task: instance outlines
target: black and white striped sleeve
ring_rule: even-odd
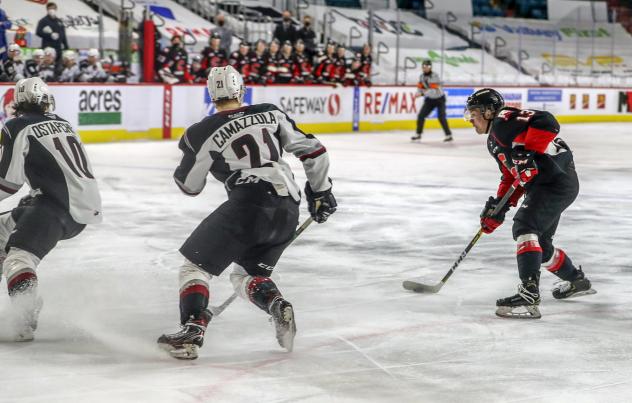
[[[24,141],[20,142],[16,141],[18,133],[12,133],[8,126],[2,126],[1,139],[0,176],[0,201],[16,193],[22,186],[26,180],[24,164],[25,160],[25,154],[24,145],[29,143]]]
[[[200,143],[192,140],[191,136],[193,135],[194,127],[188,129],[179,141],[179,147],[183,154],[181,161],[174,174],[174,180],[182,192],[190,196],[196,196],[202,191],[206,183],[206,178],[213,161],[206,147],[204,142]]]
[[[318,139],[312,135],[304,133],[287,114],[279,110],[275,113],[278,120],[281,143],[284,150],[293,154],[301,160],[308,180],[312,189],[316,192],[326,191],[331,188],[331,184],[328,178],[329,164],[329,157],[326,149]]]

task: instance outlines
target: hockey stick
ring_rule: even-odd
[[[220,305],[218,306],[209,306],[209,311],[215,316],[220,315],[238,296],[235,291],[231,296]],[[297,229],[293,237],[290,242],[290,244],[303,232],[306,230],[313,221],[312,217],[307,218],[301,226]]]
[[[450,269],[444,276],[439,283],[433,285],[429,285],[414,281],[408,280],[403,282],[403,287],[407,290],[419,293],[437,293],[443,286],[455,271],[458,266],[465,258],[469,252],[481,237],[483,233],[483,229],[481,228],[469,243]],[[512,184],[510,188],[497,205],[491,215],[497,214],[506,204],[520,184],[519,180],[515,180]]]

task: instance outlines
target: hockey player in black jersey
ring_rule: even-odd
[[[41,260],[54,248],[58,241],[73,238],[81,232],[87,224],[101,222],[101,203],[99,191],[89,161],[78,136],[68,122],[52,112],[54,108],[54,100],[45,83],[38,77],[20,80],[16,85],[14,95],[15,118],[8,120],[2,130],[2,156],[0,160],[0,200],[15,194],[27,182],[31,191],[11,212],[0,214],[0,260],[8,285],[8,291],[14,308],[16,339],[20,341],[29,341],[33,339],[42,302],[37,295],[37,279],[36,270]]]
[[[302,132],[290,117],[272,104],[241,106],[245,90],[242,76],[231,66],[212,68],[207,83],[209,93],[217,108],[217,113],[188,128],[178,144],[184,155],[174,175],[177,186],[187,195],[196,196],[203,190],[209,171],[218,180],[224,183],[229,199],[221,205],[198,226],[179,249],[185,259],[180,269],[180,321],[183,329],[178,333],[162,335],[158,340],[159,345],[177,359],[195,359],[212,315],[207,309],[209,298],[209,282],[212,276],[218,276],[233,262],[234,268],[230,278],[236,293],[272,316],[276,329],[277,339],[282,347],[291,352],[296,329],[292,306],[282,295],[270,276],[278,260],[295,233],[299,214],[300,191],[289,166],[281,157],[283,150],[292,153],[302,161],[308,181],[305,190],[310,214],[315,221],[322,223],[336,210],[336,202],[331,190],[331,181],[328,177],[329,161],[325,147],[313,136]]]
[[[487,88],[476,91],[467,99],[466,120],[470,121],[478,134],[488,134],[487,146],[490,153],[496,161],[502,174],[496,197],[489,197],[481,214],[481,225],[484,233],[490,233],[501,225],[510,206],[516,206],[524,193],[525,198],[514,217],[513,236],[517,243],[517,259],[519,275],[521,280],[517,294],[497,301],[497,315],[502,317],[531,318],[541,317],[538,307],[540,301],[539,282],[541,265],[561,279],[553,290],[553,298],[560,299],[595,293],[581,269],[574,266],[566,252],[553,246],[553,237],[557,229],[562,212],[571,205],[578,195],[579,185],[572,153],[568,146],[558,135],[560,127],[554,116],[547,111],[523,110],[504,106],[504,99],[497,91]],[[491,214],[500,200],[513,185],[518,185],[509,202],[496,216]]]

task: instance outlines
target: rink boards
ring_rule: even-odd
[[[179,138],[187,127],[203,118],[214,113],[215,109],[204,85],[183,85],[173,86],[158,84],[113,85],[53,84],[52,89],[57,102],[56,112],[78,129],[85,142],[102,142],[144,139],[166,139]],[[416,96],[417,89],[413,86],[338,87],[326,86],[254,86],[248,88],[244,103],[250,104],[267,102],[277,105],[292,117],[304,131],[315,133],[356,132],[394,130],[415,130],[417,114],[424,99]],[[561,123],[632,121],[632,88],[560,88],[496,87],[502,92],[508,105],[524,109],[543,109],[554,113]],[[454,128],[469,127],[462,117],[467,96],[480,87],[447,87],[447,110],[450,126]],[[12,96],[12,85],[1,85],[2,114],[5,119]],[[426,122],[425,128],[439,128],[435,110]]]

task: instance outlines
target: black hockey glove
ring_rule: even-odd
[[[332,214],[336,211],[337,203],[335,198],[331,192],[331,188],[325,191],[319,192],[313,192],[309,183],[310,182],[306,182],[305,191],[306,197],[308,204],[308,209],[314,221],[318,223],[324,223],[328,218]]]
[[[486,203],[484,208],[481,213],[480,218],[480,222],[482,230],[487,234],[491,233],[503,223],[505,218],[506,213],[509,209],[508,203],[495,214],[493,212],[501,199],[490,196]]]
[[[535,152],[530,150],[526,150],[521,145],[512,150],[512,161],[514,166],[511,170],[513,176],[518,179],[523,186],[535,178],[539,171],[536,163],[534,160]]]

